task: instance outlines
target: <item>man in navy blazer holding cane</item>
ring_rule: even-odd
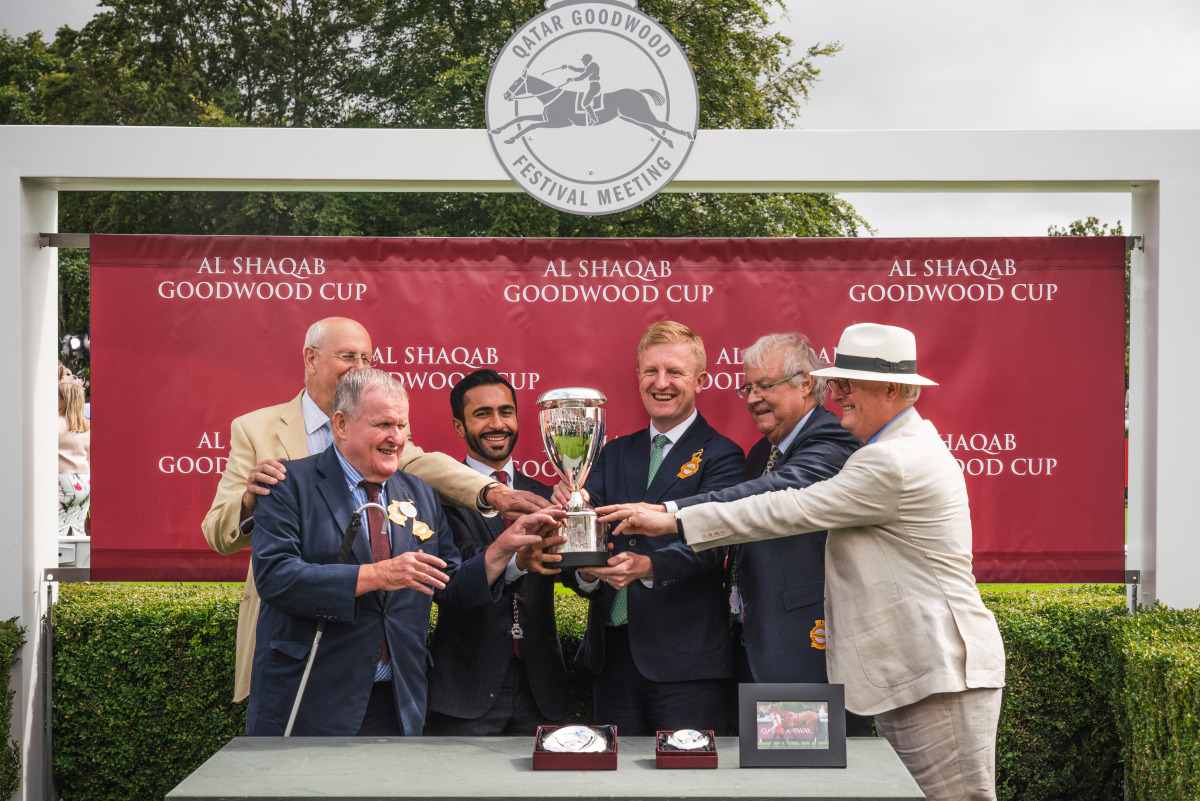
[[[521,545],[533,546],[556,524],[553,513],[540,513],[520,518],[484,552],[462,563],[434,490],[420,480],[396,470],[406,439],[408,400],[402,385],[385,372],[371,369],[350,372],[340,381],[332,403],[333,446],[321,454],[289,462],[288,477],[258,502],[252,567],[262,601],[246,727],[249,735],[278,736],[284,732],[320,619],[328,622],[294,726],[294,734],[311,736],[420,735],[425,717],[427,652],[425,642],[431,602],[463,610],[498,600],[504,568]],[[346,563],[338,563],[338,553],[353,511],[369,501],[383,505],[388,513],[367,509]]]

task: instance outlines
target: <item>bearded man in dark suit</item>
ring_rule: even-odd
[[[531,735],[539,725],[562,722],[569,710],[567,679],[554,613],[554,564],[561,556],[544,554],[544,548],[566,540],[556,536],[519,552],[506,567],[502,599],[464,614],[441,606],[431,648],[433,663],[429,676],[427,729],[430,734],[452,736]],[[501,484],[549,498],[553,489],[521,474],[510,457],[518,437],[517,403],[512,385],[493,369],[482,369],[465,376],[450,392],[454,428],[467,445],[466,465]],[[486,517],[476,511],[448,506],[444,510],[456,545],[465,560],[485,551],[505,531],[506,523],[497,515]]]

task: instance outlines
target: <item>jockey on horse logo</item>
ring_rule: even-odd
[[[677,41],[661,23],[639,10],[637,0],[545,0],[546,10],[517,29],[495,58],[485,95],[488,139],[502,167],[519,187],[543,203],[564,212],[588,215],[609,214],[635,207],[655,196],[675,178],[691,151],[699,123],[699,96],[691,63]]]
[[[598,65],[589,55],[584,55],[582,69],[567,65],[546,71],[553,72],[563,68],[581,71],[582,75],[569,78],[561,84],[555,85],[524,71],[503,94],[506,101],[536,99],[543,104],[543,112],[518,116],[491,130],[491,134],[496,135],[519,123],[531,123],[506,140],[504,144],[512,144],[522,135],[539,128],[559,128],[600,125],[619,119],[629,122],[647,130],[670,148],[676,147],[664,132],[670,131],[692,141],[694,135],[659,119],[651,109],[647,97],[658,107],[665,105],[665,97],[656,90],[647,88],[636,90],[626,88],[601,93],[598,78]],[[566,84],[589,78],[592,82],[585,94],[565,89]]]

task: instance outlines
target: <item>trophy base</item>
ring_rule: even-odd
[[[585,567],[598,567],[607,565],[609,552],[571,552],[560,554],[563,560],[552,565],[556,567],[560,567],[564,569],[573,569]],[[546,566],[552,566],[548,562]]]

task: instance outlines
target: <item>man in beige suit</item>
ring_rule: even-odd
[[[929,799],[995,799],[995,743],[1004,677],[1004,651],[996,621],[980,600],[971,569],[972,537],[967,495],[961,471],[932,424],[920,417],[914,407],[922,386],[935,383],[917,374],[915,337],[905,329],[864,323],[845,329],[833,367],[812,373],[829,379],[831,398],[843,408],[842,425],[864,443],[836,476],[803,489],[788,489],[721,504],[703,504],[668,513],[615,506],[597,510],[609,520],[626,520],[614,533],[655,535],[678,534],[696,550],[788,536],[828,528],[826,552],[826,638],[830,682],[845,684],[847,708],[858,714],[875,716],[877,729],[889,740]]]
[[[270,487],[286,478],[285,461],[323,452],[331,442],[330,407],[340,377],[350,371],[371,366],[373,350],[369,334],[360,323],[346,318],[335,317],[318,321],[308,329],[303,350],[305,389],[290,402],[253,411],[234,420],[231,427],[230,455],[211,507],[201,525],[207,542],[216,552],[227,555],[251,546],[254,508],[259,497],[270,494]],[[485,514],[498,511],[510,517],[546,506],[548,502],[531,493],[512,490],[490,480],[447,455],[424,452],[410,441],[401,454],[399,468],[431,484],[445,504],[477,509]],[[238,620],[236,653],[234,702],[248,698],[260,601],[251,574],[247,578]]]

